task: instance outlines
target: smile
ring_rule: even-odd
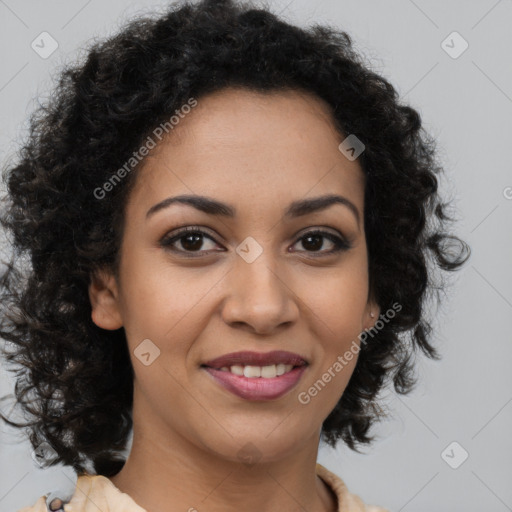
[[[247,400],[262,401],[275,400],[292,390],[298,383],[309,364],[305,358],[295,353],[284,351],[274,351],[265,353],[245,351],[222,355],[201,365],[201,369],[207,372],[217,384],[239,397]]]

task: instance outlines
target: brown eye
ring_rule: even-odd
[[[320,230],[312,230],[303,235],[297,242],[301,242],[303,247],[309,252],[316,252],[320,255],[327,255],[351,248],[351,244],[344,239],[333,234],[333,233]],[[333,246],[332,250],[323,251],[319,250],[323,247],[325,239],[329,240]]]
[[[161,246],[172,251],[180,253],[199,253],[200,256],[203,251],[202,250],[205,243],[205,238],[215,243],[215,240],[204,231],[195,227],[187,227],[170,236],[167,236],[162,239],[160,243]]]

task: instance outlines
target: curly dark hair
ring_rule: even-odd
[[[393,86],[367,65],[348,34],[327,25],[295,27],[264,8],[229,0],[207,0],[170,6],[163,14],[135,19],[108,40],[91,43],[85,60],[63,68],[53,95],[32,114],[29,132],[15,163],[4,166],[3,179],[7,190],[1,222],[14,249],[1,277],[3,357],[17,366],[16,403],[25,415],[25,424],[1,417],[12,426],[28,429],[33,448],[46,441],[58,455],[48,465],[62,463],[82,474],[90,462],[97,473],[113,477],[125,463],[121,455],[132,429],[133,371],[124,330],[107,331],[93,324],[88,289],[94,271],[108,267],[117,277],[126,201],[136,179],[136,168],[112,190],[107,200],[97,200],[93,191],[104,184],[154,130],[192,96],[197,98],[233,85],[258,92],[296,90],[307,91],[326,101],[332,109],[333,122],[341,135],[355,134],[366,146],[358,160],[366,176],[364,213],[371,294],[383,312],[399,302],[401,309],[361,350],[355,369],[342,398],[322,424],[322,438],[333,448],[340,438],[353,450],[374,440],[369,428],[385,415],[378,403],[379,392],[391,381],[397,393],[408,394],[416,383],[415,356],[419,349],[431,359],[441,358],[432,343],[431,299],[438,298],[448,283],[444,271],[458,270],[470,256],[470,246],[446,229],[455,219],[446,212],[451,203],[442,201],[438,191],[438,176],[442,171],[433,139],[424,131],[418,111],[400,102]]]

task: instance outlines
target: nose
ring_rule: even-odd
[[[223,303],[222,312],[222,319],[232,327],[244,328],[258,334],[270,334],[283,327],[292,325],[297,320],[299,313],[296,296],[291,287],[290,279],[274,265],[270,266],[270,259],[263,257],[264,253],[252,263],[248,263],[241,258],[237,260],[233,269],[226,277],[227,296]]]

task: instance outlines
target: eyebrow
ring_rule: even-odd
[[[236,208],[209,197],[197,195],[181,195],[173,197],[169,197],[154,205],[146,212],[146,220],[159,211],[166,208],[175,203],[188,205],[207,214],[232,218],[236,216]],[[292,202],[284,213],[285,218],[290,219],[299,217],[326,209],[335,204],[340,204],[348,207],[355,217],[359,226],[360,220],[360,216],[357,207],[348,199],[339,195],[331,194],[309,199],[303,199]]]

